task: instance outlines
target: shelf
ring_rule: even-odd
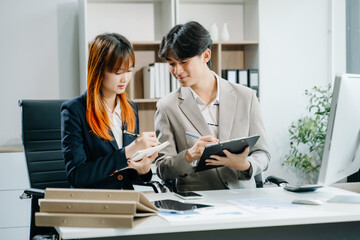
[[[133,102],[138,103],[155,103],[160,99],[132,99]]]
[[[178,0],[181,2],[179,3],[194,4],[226,4],[243,4],[244,2],[244,0]]]
[[[161,41],[133,41],[132,43],[134,47],[138,45],[141,46],[141,45],[150,46],[155,46],[160,45]]]
[[[224,46],[229,45],[257,45],[260,43],[257,41],[231,41],[227,42],[214,42],[214,44],[217,44],[226,45]]]
[[[91,3],[119,3],[123,4],[128,3],[134,4],[135,3],[141,4],[142,3],[157,3],[162,1],[164,0],[89,0],[86,2]]]
[[[0,153],[11,152],[23,152],[23,148],[22,145],[2,145],[4,146],[0,146]]]

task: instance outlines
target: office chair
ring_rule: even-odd
[[[66,100],[20,100],[18,103],[22,110],[22,141],[28,170],[31,189],[24,190],[23,198],[32,198],[32,209],[30,229],[30,239],[49,239],[51,235],[55,233],[54,228],[36,227],[35,224],[34,214],[39,211],[38,199],[44,198],[44,189],[48,187],[59,188],[70,188],[65,171],[65,167],[61,147],[60,110],[61,104]]]

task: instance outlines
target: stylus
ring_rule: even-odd
[[[186,135],[188,135],[197,139],[199,139],[201,136],[188,132],[186,132]]]

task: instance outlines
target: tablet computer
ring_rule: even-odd
[[[284,187],[285,190],[293,192],[309,192],[317,190],[319,188],[323,187],[323,185],[311,184],[307,185],[288,185]]]
[[[238,154],[243,152],[247,146],[250,146],[250,152],[251,150],[258,140],[260,136],[258,135],[254,135],[248,137],[229,140],[228,141],[220,142],[216,144],[211,144],[206,146],[204,151],[194,172],[198,172],[218,167],[222,167],[220,166],[207,166],[205,160],[207,159],[211,159],[209,155],[227,156],[223,153],[224,148],[225,149],[232,153]]]
[[[189,211],[192,211],[196,209],[208,207],[212,207],[212,205],[203,204],[193,203],[184,203],[179,201],[168,199],[164,199],[166,200],[159,200],[153,201],[153,203],[159,210],[169,212],[176,212],[181,213]]]

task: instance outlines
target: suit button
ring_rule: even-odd
[[[225,185],[228,186],[228,182],[225,182]]]
[[[120,173],[117,177],[118,180],[121,181],[123,180],[123,175],[120,175]]]

